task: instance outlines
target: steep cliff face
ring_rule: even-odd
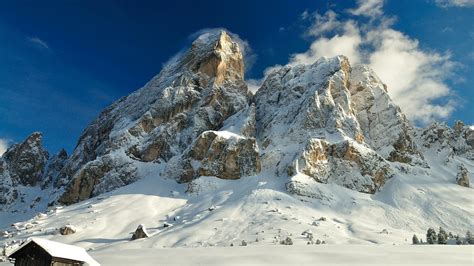
[[[141,89],[130,95],[121,99],[103,112],[83,133],[75,150],[62,172],[62,182],[56,186],[66,186],[66,191],[59,201],[63,203],[73,203],[133,182],[138,178],[137,171],[131,169],[135,161],[165,163],[174,158],[169,167],[176,162],[201,160],[194,156],[184,155],[185,159],[180,159],[184,153],[190,154],[191,145],[195,148],[202,139],[207,139],[208,131],[219,131],[224,125],[226,120],[240,111],[250,109],[250,95],[243,76],[243,57],[239,47],[225,31],[214,34],[205,34],[196,39],[188,51],[174,59],[155,77]],[[220,146],[215,144],[205,148],[213,149],[219,146],[226,155],[218,159],[209,154],[216,151],[200,150],[204,153],[208,153],[212,160],[224,160],[236,152],[234,148],[238,147],[247,150],[239,144],[242,140],[235,142],[231,139],[219,139]],[[231,175],[226,167],[220,167],[207,172],[223,178],[237,178],[248,173],[254,173],[259,171],[236,171],[245,167],[241,165],[245,160],[238,159]],[[244,137],[243,142],[250,143],[251,149],[257,149],[251,132]],[[253,161],[258,160],[258,152],[242,154],[236,153],[236,157],[254,156]],[[185,177],[170,173],[173,177],[183,180],[195,177],[196,173]],[[109,155],[116,159],[108,160]],[[198,172],[205,172],[203,167]]]
[[[387,92],[387,87],[368,66],[362,65],[357,65],[352,68],[350,84],[350,91],[354,110],[367,143],[383,157],[391,161],[396,161],[404,163],[417,164],[424,165],[423,155],[419,152],[413,139],[413,128],[400,109],[390,98]]]

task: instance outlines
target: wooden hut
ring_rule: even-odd
[[[16,266],[80,266],[84,265],[95,266],[100,266],[100,264],[90,257],[84,249],[80,247],[64,244],[40,238],[32,238],[18,248],[8,256],[9,260]]]

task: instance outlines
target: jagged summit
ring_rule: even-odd
[[[191,48],[183,54],[179,54],[173,58],[163,70],[159,76],[170,75],[186,71],[190,71],[196,73],[202,73],[213,79],[213,81],[217,86],[226,81],[244,80],[244,64],[242,52],[237,42],[236,43],[226,31],[219,31],[219,32],[205,33],[199,36],[192,44]]]
[[[9,165],[8,169],[11,177],[14,184],[28,185],[33,186],[40,182],[43,174],[45,165],[49,157],[48,153],[42,146],[42,132],[34,132],[25,139],[22,143],[13,145],[3,154],[2,159]]]

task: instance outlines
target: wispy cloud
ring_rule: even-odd
[[[474,0],[435,0],[436,5],[437,5],[444,8],[451,7],[474,7]]]
[[[50,50],[50,48],[48,44],[44,41],[41,39],[37,37],[28,37],[27,40],[31,43],[37,47],[41,49]]]
[[[4,152],[8,149],[9,145],[9,141],[6,139],[4,139],[0,138],[0,157],[2,156]]]
[[[358,0],[357,3],[357,7],[352,9],[347,10],[352,14],[358,16],[364,16],[373,18],[378,17],[383,15],[383,10],[384,0]]]
[[[347,10],[352,16],[341,20],[338,14],[331,10],[323,14],[315,13],[310,15],[304,14],[308,19],[312,19],[312,24],[307,30],[306,35],[314,39],[306,52],[290,55],[289,64],[308,64],[312,63],[322,56],[334,56],[342,54],[348,56],[352,64],[362,63],[370,65],[387,85],[389,94],[411,120],[423,124],[433,120],[448,118],[455,108],[454,93],[446,82],[451,76],[456,65],[450,58],[450,54],[424,50],[419,45],[419,41],[393,28],[396,18],[385,15],[383,11],[384,0],[370,0],[366,1],[358,1],[355,8]]]

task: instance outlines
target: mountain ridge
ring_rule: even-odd
[[[417,194],[415,203],[402,201],[408,195],[402,188],[413,193],[422,193],[415,189],[418,181],[429,198],[440,197],[439,191],[430,189],[430,183],[436,190],[441,183],[463,200],[469,199],[471,174],[474,169],[474,129],[458,121],[453,128],[441,123],[435,123],[425,128],[414,128],[388,94],[386,86],[367,65],[351,65],[346,56],[324,57],[309,65],[284,66],[271,72],[254,96],[249,90],[244,79],[244,62],[241,50],[230,33],[222,32],[199,35],[188,51],[175,58],[143,87],[109,106],[83,131],[76,147],[70,156],[63,150],[51,158],[41,145],[41,133],[34,133],[21,144],[10,147],[0,159],[0,190],[4,192],[0,201],[1,218],[23,213],[25,218],[35,212],[42,212],[60,205],[70,205],[74,209],[83,202],[96,202],[103,195],[120,196],[121,190],[133,194],[153,194],[143,183],[150,182],[164,202],[166,188],[187,195],[180,198],[198,206],[222,203],[222,214],[235,207],[234,200],[226,205],[227,191],[234,191],[239,202],[238,209],[249,216],[268,215],[250,204],[252,198],[267,202],[283,197],[291,209],[298,201],[314,204],[339,206],[352,202],[351,197],[366,203],[359,208],[387,208],[390,215],[401,214],[419,227],[423,219],[439,222],[438,218],[425,217],[429,211],[420,207],[427,200]],[[460,216],[473,214],[474,210],[457,202],[452,204],[443,199],[435,215],[454,214],[444,226],[452,227],[457,224],[467,229],[473,225]],[[198,213],[196,208],[176,200],[177,213]],[[420,217],[410,217],[402,212],[420,209]],[[194,242],[190,229],[183,225],[181,229],[191,235],[182,243]],[[339,213],[358,211],[354,207],[343,207]],[[319,205],[309,205],[302,208],[312,213]],[[391,225],[401,230],[400,219],[394,219]],[[167,236],[167,245],[180,245]],[[240,234],[236,228],[228,237]],[[283,203],[276,203],[279,214]],[[222,232],[221,245],[226,237]]]

